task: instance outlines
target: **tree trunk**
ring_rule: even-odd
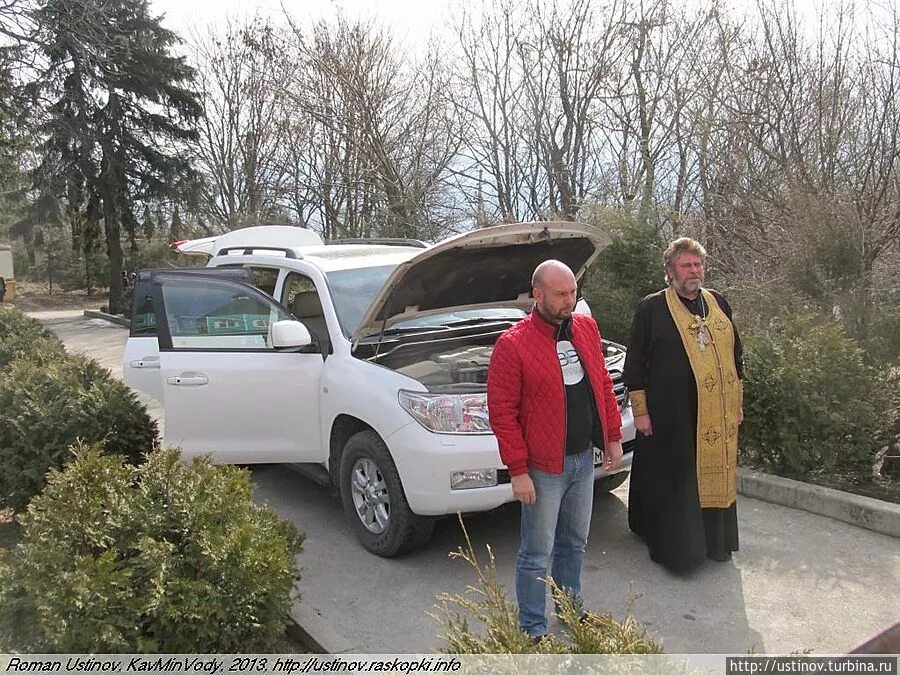
[[[111,314],[120,314],[123,308],[122,297],[122,290],[123,250],[121,244],[121,229],[115,206],[115,199],[114,195],[106,194],[104,198],[104,227],[109,267],[109,302],[108,309]]]

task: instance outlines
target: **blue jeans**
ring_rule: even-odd
[[[580,453],[566,455],[562,474],[558,475],[533,469],[529,470],[536,492],[535,504],[521,504],[521,541],[517,559],[516,586],[520,628],[531,636],[539,636],[547,633],[546,596],[548,571],[552,565],[551,576],[560,588],[566,591],[576,603],[580,603],[582,565],[591,519],[593,499],[593,452],[590,448]]]

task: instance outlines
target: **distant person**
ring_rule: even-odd
[[[742,349],[729,304],[720,293],[703,288],[706,250],[691,238],[673,240],[664,253],[664,265],[668,287],[643,299],[636,308],[624,369],[624,382],[629,391],[637,434],[629,491],[629,527],[647,543],[651,559],[675,571],[690,571],[708,558],[726,562],[739,547],[736,508],[736,481],[738,428],[742,421]]]
[[[531,314],[499,336],[490,361],[487,388],[490,423],[498,441],[501,458],[510,472],[513,496],[521,502],[520,546],[516,566],[516,587],[520,628],[537,642],[547,633],[546,597],[548,574],[581,607],[581,571],[591,518],[594,476],[593,447],[603,448],[605,468],[614,469],[622,458],[620,413],[605,364],[598,326],[592,317],[574,313],[578,288],[572,271],[560,261],[550,260],[537,265],[532,278],[534,305]]]
[[[5,303],[6,286],[6,282],[4,277],[0,276],[0,304]]]
[[[127,272],[123,270],[122,273],[122,285],[123,289],[128,289],[129,287],[129,277]]]

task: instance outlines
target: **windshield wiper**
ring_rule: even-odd
[[[393,335],[398,334],[419,332],[447,328],[447,324],[436,324],[434,325],[400,326],[393,326],[385,329],[382,333],[384,335]]]
[[[446,322],[445,327],[451,327],[482,324],[485,323],[502,323],[517,322],[525,317],[519,316],[506,316],[504,317],[475,317],[467,319],[459,319]]]
[[[410,326],[401,324],[386,328],[378,334],[385,336],[423,332],[446,329],[452,327],[458,327],[470,325],[475,325],[487,323],[504,323],[517,322],[525,317],[515,316],[509,316],[505,317],[475,317],[467,319],[460,319],[452,320],[435,324],[419,325]]]

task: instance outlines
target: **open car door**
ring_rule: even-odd
[[[151,272],[148,283],[159,347],[159,369],[165,420],[165,444],[181,447],[186,456],[210,452],[217,463],[313,462],[321,460],[321,437],[319,383],[324,361],[318,345],[312,341],[307,330],[280,304],[250,284],[223,275],[215,276],[179,271]],[[299,330],[305,338],[280,347],[285,330],[296,336]]]
[[[155,275],[163,272],[171,274],[172,270],[156,270],[149,269],[138,271],[135,277],[132,300],[133,304],[130,331],[126,344],[123,362],[123,379],[128,386],[151,397],[161,404],[163,396],[163,388],[160,369],[158,331],[151,289],[151,282]],[[179,269],[178,274],[190,274],[234,279],[251,283],[250,271],[242,268],[201,268]]]

